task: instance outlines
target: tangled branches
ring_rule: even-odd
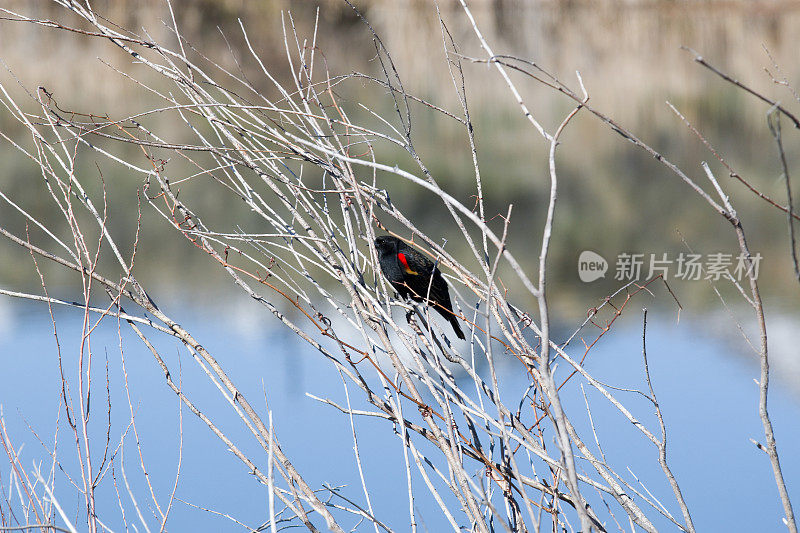
[[[159,107],[125,118],[70,110],[43,86],[30,95],[39,109],[29,113],[2,87],[5,109],[31,137],[29,145],[0,132],[42,172],[42,185],[66,223],[71,241],[3,195],[47,245],[0,227],[0,234],[28,251],[37,266],[43,258],[81,275],[84,300],[78,304],[50,297],[42,276],[43,296],[2,289],[3,294],[83,309],[85,319],[76,380],[62,372],[64,410],[81,459],[76,487],[84,499],[88,530],[106,529],[94,495],[109,465],[110,436],[100,460],[91,446],[89,413],[93,360],[90,335],[101,319],[114,318],[131,329],[151,353],[170,389],[269,491],[270,515],[263,528],[289,523],[343,532],[342,516],[351,514],[389,532],[389,526],[373,512],[365,482],[363,504],[338,505],[308,484],[277,440],[271,422],[247,400],[216,357],[176,319],[166,314],[134,272],[142,217],[154,217],[214,261],[239,288],[336,369],[373,409],[369,411],[317,398],[352,419],[361,416],[385,419],[403,443],[411,525],[416,528],[414,498],[433,498],[452,529],[529,531],[565,529],[606,531],[612,504],[643,530],[655,531],[654,514],[683,531],[695,531],[689,508],[667,461],[667,429],[647,370],[648,392],[638,391],[656,410],[660,430],[651,430],[583,365],[593,341],[578,361],[567,350],[552,340],[548,285],[548,258],[558,195],[557,147],[575,115],[588,112],[664,164],[733,226],[743,253],[750,257],[740,220],[708,167],[719,201],[663,156],[591,106],[579,74],[576,91],[533,63],[493,53],[465,2],[460,5],[487,56],[471,59],[460,53],[440,13],[438,20],[450,75],[462,108],[458,115],[406,92],[384,41],[369,26],[382,77],[359,73],[332,75],[316,41],[316,29],[306,40],[299,35],[290,14],[282,20],[288,73],[278,74],[265,66],[241,23],[242,37],[267,89],[201,55],[181,34],[173,16],[171,28],[179,46],[172,47],[115,26],[87,5],[69,0],[55,1],[82,20],[76,27],[5,11],[9,19],[108,42],[157,75],[158,85],[127,72],[118,72],[163,101]],[[463,61],[486,62],[497,70],[521,111],[547,147],[550,191],[537,268],[523,266],[506,242],[513,209],[509,204],[501,232],[488,221],[462,65]],[[573,377],[598,391],[658,452],[658,464],[668,481],[682,517],[678,518],[647,491],[641,491],[592,450],[561,404],[560,390]],[[426,307],[398,300],[378,272],[374,239],[385,232],[412,242],[440,267],[455,293],[454,312],[467,329],[467,342],[451,341]],[[471,146],[476,204],[470,209],[440,186],[419,155],[412,140],[412,106],[442,114],[460,123]],[[261,449],[256,455],[233,439],[187,394],[150,336],[158,334],[178,338],[216,387]],[[109,226],[109,207],[103,186],[99,199],[80,163],[85,157],[120,166],[143,183],[137,202],[136,234],[131,254],[126,255]],[[437,237],[419,227],[390,198],[386,182],[401,181],[435,198],[459,229],[471,257],[460,258]],[[534,117],[510,74],[531,77],[572,100],[572,107],[551,132]],[[180,187],[201,180],[236,202],[255,221],[252,228],[217,221],[192,194],[181,195]],[[790,529],[796,531],[766,408],[767,364],[766,333],[756,279],[751,275],[749,299],[762,323],[763,413],[767,443]],[[632,297],[664,281],[626,285],[592,312],[576,334],[592,324],[600,328],[594,342],[607,333]],[[2,430],[3,443],[39,525],[52,513],[40,491],[57,506],[52,480],[30,481],[16,460],[10,437]],[[353,79],[386,93],[394,112],[391,117],[363,106],[355,114],[338,94]],[[501,358],[514,361],[531,384],[521,397],[510,399],[496,370]],[[504,264],[537,305],[536,317],[511,301],[497,273]],[[169,114],[192,138],[181,143],[147,126],[151,117]],[[411,172],[380,159],[378,145],[400,147],[418,166]],[[165,503],[149,488],[158,527],[166,527],[174,490]],[[114,259],[113,273],[101,273],[100,257]],[[570,373],[560,381],[555,374],[557,364],[566,365]],[[59,512],[65,530],[75,530],[65,513]],[[395,320],[394,308],[401,308],[408,321]],[[276,514],[275,497],[286,507]]]

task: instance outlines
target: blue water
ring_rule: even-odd
[[[723,341],[684,320],[677,325],[673,317],[652,317],[648,329],[648,357],[654,386],[669,429],[669,460],[700,531],[780,531],[782,512],[768,459],[748,439],[764,440],[758,413],[757,360],[728,340]],[[342,493],[365,507],[354,456],[349,420],[343,414],[306,396],[306,392],[346,404],[342,380],[331,364],[286,330],[254,303],[244,302],[231,312],[186,308],[168,309],[216,358],[266,421],[267,401],[282,448],[312,487],[343,486]],[[49,469],[48,455],[27,424],[52,448],[61,390],[52,328],[45,307],[5,304],[0,315],[0,404],[9,434],[26,468],[41,462],[44,471]],[[183,407],[183,460],[176,498],[229,515],[253,528],[267,521],[267,491],[196,417]],[[149,477],[163,510],[172,489],[178,464],[179,404],[151,355],[123,323],[122,342],[136,424]],[[356,427],[367,483],[376,515],[399,532],[410,528],[402,445],[385,419],[356,418]],[[591,387],[585,387],[608,463],[631,481],[628,466],[677,518],[681,515],[657,464],[655,448]],[[96,467],[103,453],[107,407],[104,371],[108,359],[112,410],[111,450],[115,449],[130,420],[115,319],[107,319],[93,334],[92,452]],[[178,341],[152,334],[176,381],[182,380],[185,392],[232,440],[262,466],[266,455]],[[632,317],[607,336],[592,351],[585,366],[606,383],[645,390],[641,352],[641,325]],[[775,377],[769,403],[786,479],[797,509],[800,496],[800,401],[787,382]],[[172,530],[244,530],[233,521],[175,500],[168,524]],[[125,473],[150,528],[159,529],[141,469],[132,429],[128,429],[124,451]],[[75,383],[81,314],[62,309],[56,315],[65,370],[70,381]],[[577,379],[562,392],[565,409],[592,450],[597,453]],[[100,518],[115,531],[124,528],[110,471],[100,484],[98,506]],[[434,532],[450,529],[430,500],[419,474],[414,477],[419,524]],[[75,525],[85,524],[80,497],[61,472],[56,471],[58,499]],[[59,456],[70,475],[77,475],[73,437],[60,410]],[[528,383],[518,363],[500,364],[500,380],[512,398],[520,395]],[[628,393],[615,393],[656,435],[660,435],[651,404]],[[141,529],[124,488],[118,454],[114,471],[126,510],[126,519]],[[358,389],[348,386],[354,408],[369,409]],[[9,467],[6,460],[0,461],[0,482],[8,491]],[[655,518],[658,529],[674,530],[665,519]],[[357,518],[342,519],[344,528],[357,526]],[[566,363],[560,363],[558,376],[566,376]],[[603,504],[589,491],[594,507]]]

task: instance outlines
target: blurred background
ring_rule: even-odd
[[[800,2],[628,1],[624,2],[526,2],[490,0],[469,3],[493,51],[532,60],[577,90],[575,71],[580,71],[593,105],[674,162],[709,191],[699,162],[708,161],[740,215],[752,250],[762,255],[759,280],[766,303],[775,385],[771,398],[790,491],[800,498],[800,459],[792,456],[798,442],[800,413],[800,285],[793,274],[786,216],[735,181],[665,104],[671,101],[750,185],[783,206],[786,199],[778,152],[765,120],[769,106],[703,69],[681,45],[696,50],[716,67],[792,109],[800,108],[789,89],[774,83],[769,73],[799,87]],[[641,306],[653,307],[656,389],[663,378],[666,412],[675,424],[676,474],[685,478],[701,523],[710,524],[744,501],[760,510],[750,523],[732,518],[724,530],[776,530],[779,511],[767,460],[747,440],[764,436],[757,419],[757,358],[737,329],[752,335],[756,327],[736,288],[726,282],[684,281],[673,278],[673,263],[668,280],[683,309],[660,287],[639,295],[610,341],[601,341],[587,363],[622,384],[639,371]],[[675,260],[680,252],[739,254],[731,227],[672,173],[589,114],[581,112],[565,132],[557,157],[560,190],[550,267],[550,302],[558,319],[558,335],[564,340],[585,318],[587,312],[624,283],[613,276],[619,253],[665,254]],[[267,388],[288,453],[321,480],[357,482],[352,470],[340,471],[325,458],[352,454],[345,430],[324,453],[313,442],[329,412],[304,394],[341,396],[341,385],[308,349],[283,333],[263,310],[240,295],[219,267],[155,216],[144,216],[136,275],[176,316],[183,316],[235,371],[243,389]],[[297,33],[310,39],[318,16],[317,46],[332,74],[364,73],[381,76],[370,31],[343,1],[173,1],[176,18],[185,40],[225,69],[240,71],[267,96],[276,93],[247,52],[239,19],[267,69],[289,80],[282,25],[290,10]],[[110,44],[67,32],[0,20],[1,80],[18,100],[37,108],[25,92],[44,86],[63,109],[120,118],[164,105],[156,96],[113,70],[134,73],[143,82],[163,83]],[[487,65],[464,60],[466,86],[477,143],[488,217],[504,213],[514,203],[509,241],[514,255],[534,272],[549,191],[547,146],[524,118],[499,77]],[[16,410],[45,427],[54,419],[59,391],[52,389],[52,326],[45,307],[0,298],[0,374],[9,386],[0,388],[0,399],[10,426],[26,441],[29,430]],[[431,1],[355,1],[384,43],[408,92],[459,115],[460,108],[446,64],[441,29]],[[463,125],[420,106],[412,106],[412,135],[418,153],[442,187],[469,206],[476,191],[471,156]],[[34,166],[5,140],[0,140],[0,189],[41,220],[55,224],[60,220]],[[405,183],[384,183],[396,205],[435,239],[449,239],[450,253],[467,258],[468,251],[440,203]],[[173,45],[169,12],[163,1],[93,1],[94,8],[121,26]],[[112,212],[110,229],[121,243],[132,246],[136,216],[135,192],[144,184],[122,168],[101,163]],[[209,181],[194,179],[183,184],[182,191],[213,225],[229,228],[238,223],[257,232],[258,220],[236,211],[240,204]],[[353,79],[336,87],[340,102],[357,124],[381,125],[356,104],[360,102],[398,127],[391,98],[373,85]],[[0,240],[0,287],[39,293],[41,284],[28,255],[9,241]],[[551,132],[572,107],[572,101],[519,75],[515,81],[535,117]],[[220,480],[232,465],[204,464],[201,452],[187,452],[186,476],[194,487],[187,499],[228,486]],[[456,1],[438,3],[451,34],[464,56],[485,57]],[[80,25],[68,12],[45,1],[4,0],[2,6],[20,14]],[[173,401],[149,360],[135,391],[143,411],[148,403]],[[703,501],[704,479],[720,481],[739,470],[756,485],[745,492],[728,486],[721,502]],[[577,259],[583,250],[593,250],[610,262],[606,277],[590,283],[579,281]],[[80,286],[70,274],[43,264],[51,295],[80,300]],[[172,114],[156,114],[146,118],[147,128],[177,143],[192,136]],[[376,143],[378,161],[416,172],[414,162],[398,148]],[[244,502],[232,496],[216,503],[234,508],[256,525],[264,502]],[[798,168],[798,133],[784,120],[784,140],[790,173]],[[0,225],[24,235],[24,221],[5,204],[0,207]],[[391,436],[372,431],[365,446],[400,448]],[[402,472],[386,484],[385,512],[392,514],[392,490],[403,490]],[[0,129],[11,138],[25,133],[0,109]],[[113,324],[103,335],[109,350],[119,350]],[[115,147],[116,152],[143,161],[139,148]],[[522,307],[533,302],[506,276]],[[166,168],[176,177],[192,173],[171,160]],[[209,516],[188,506],[182,509],[187,521]],[[524,379],[509,366],[507,379],[524,389]],[[158,443],[164,428],[156,424],[146,435]],[[191,426],[198,441],[208,438],[203,427]],[[87,158],[84,171],[97,173],[94,159]],[[402,530],[403,516],[398,510],[395,525]],[[583,408],[576,397],[566,407]]]
[[[794,101],[791,91],[774,83],[764,69],[791,81],[798,78],[796,25],[800,19],[798,2],[517,2],[479,1],[472,7],[495,52],[532,60],[577,90],[575,71],[580,71],[594,106],[665,155],[706,188],[700,162],[707,159],[741,213],[752,249],[768,258],[761,264],[763,290],[790,309],[797,304],[790,258],[785,216],[732,179],[666,105],[670,101],[693,123],[743,178],[766,195],[785,205],[785,187],[774,141],[765,123],[768,106],[697,65],[681,45],[695,49],[721,70],[791,107]],[[613,265],[619,253],[669,254],[672,259],[687,251],[738,253],[733,233],[667,169],[585,112],[566,130],[558,156],[560,191],[551,275],[560,297],[552,305],[568,318],[619,287],[612,275],[589,285],[576,283],[577,258],[582,250],[595,250]],[[237,20],[243,20],[253,46],[271,72],[289,81],[281,18],[291,12],[298,35],[310,39],[319,8],[318,46],[332,74],[381,74],[370,32],[345,2],[209,1],[173,2],[182,34],[193,46],[224,68],[243,72],[255,87],[272,97],[277,93],[249,55]],[[5,22],[0,40],[5,63],[29,90],[44,86],[64,109],[120,118],[164,105],[156,96],[111,69],[117,68],[158,84],[156,78],[108,43],[63,31],[47,31],[27,24]],[[514,204],[510,241],[517,257],[532,262],[539,252],[530,235],[539,235],[549,189],[546,146],[525,120],[499,77],[467,59],[464,63],[469,101],[475,128],[488,215],[505,214],[509,203]],[[458,114],[460,108],[444,58],[440,26],[431,2],[355,2],[381,37],[408,92]],[[412,106],[413,134],[416,149],[437,180],[466,205],[474,204],[475,184],[469,148],[461,124],[421,106]],[[210,291],[225,277],[203,261],[191,260],[194,247],[175,235],[143,241],[153,252],[142,255],[140,276],[156,267],[152,282],[172,287],[202,271]],[[458,248],[457,230],[434,199],[406,183],[386,183],[394,201],[419,225]],[[163,2],[108,2],[97,7],[122,26],[170,43],[169,13]],[[356,104],[361,102],[398,127],[391,98],[367,82],[353,80],[337,86],[340,102],[356,122],[381,127]],[[45,218],[50,213],[47,197],[25,197],[36,171],[7,143],[0,145],[6,170],[0,178],[2,187]],[[536,118],[553,131],[572,104],[568,99],[520,75],[516,81]],[[484,57],[456,2],[444,1],[440,5],[449,29],[464,56]],[[27,15],[78,23],[69,13],[47,2],[4,2],[5,6]],[[103,168],[111,199],[127,199],[140,184],[119,168]],[[717,301],[708,284],[692,282],[679,292],[682,303],[713,307]],[[177,141],[190,135],[173,114],[147,116],[148,125]],[[209,216],[232,217],[235,198],[210,194],[198,195]],[[3,279],[39,286],[28,265],[8,260],[0,266]],[[376,143],[379,159],[412,170],[412,160],[398,148]],[[113,223],[128,226],[134,204],[121,200]],[[786,149],[790,170],[797,161],[796,141],[787,122]],[[145,221],[145,236],[160,234],[161,223]],[[184,194],[207,185],[198,179],[184,185]],[[17,131],[7,116],[0,116],[5,131]],[[177,175],[185,171],[178,160],[168,167]],[[15,82],[8,87],[23,94]],[[781,69],[777,72],[767,50]]]

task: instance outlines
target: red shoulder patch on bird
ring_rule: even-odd
[[[419,274],[412,269],[411,269],[408,262],[406,257],[405,256],[402,252],[398,252],[397,256],[400,262],[403,266],[405,270],[408,274],[417,275]]]

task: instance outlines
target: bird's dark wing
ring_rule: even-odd
[[[428,277],[430,275],[435,265],[427,257],[417,250],[409,246],[403,244],[398,247],[398,255],[402,254],[405,259],[410,271],[406,271],[408,274],[415,275],[411,272]]]
[[[432,274],[434,269],[433,263],[429,260],[420,252],[404,244],[398,247],[397,255],[398,257],[398,264],[403,271],[403,282],[408,287],[410,296],[417,301],[423,300],[428,293]]]
[[[408,289],[408,293],[416,302],[427,298],[427,303],[451,323],[456,334],[459,338],[464,339],[464,335],[453,312],[447,283],[439,270],[434,263],[420,252],[402,243],[398,248],[398,260],[404,272],[403,282]]]
[[[450,322],[457,336],[463,340],[465,337],[460,327],[456,316],[453,311],[452,303],[450,298],[448,286],[446,282],[438,268],[434,268],[433,276],[429,293],[429,302],[436,310],[441,315]]]
[[[452,307],[448,287],[446,282],[438,268],[435,268],[431,285],[429,299],[437,304],[438,304],[442,307],[436,306],[438,311],[448,318],[449,318],[449,313],[445,313],[441,308],[451,311]]]
[[[418,298],[418,300],[425,298],[443,315],[448,316],[448,313],[443,309],[450,310],[452,309],[447,283],[438,268],[432,263],[428,262],[425,269],[419,268],[422,272],[417,275],[406,276],[405,280],[408,286],[411,290]]]

